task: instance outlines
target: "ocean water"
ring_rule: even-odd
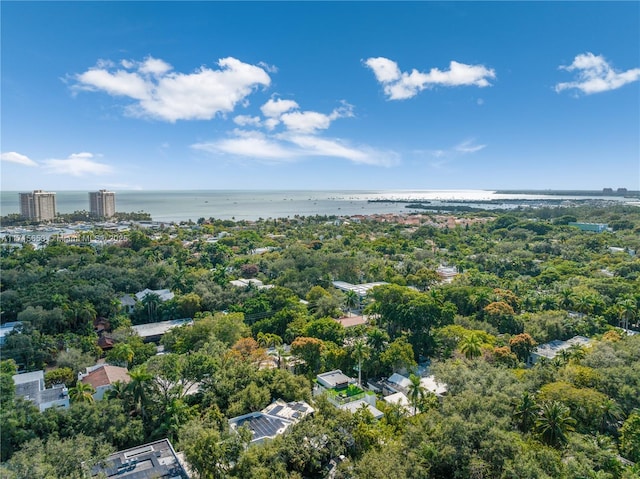
[[[155,221],[185,221],[211,217],[219,219],[254,220],[261,218],[277,218],[319,215],[348,215],[384,213],[410,213],[412,209],[406,208],[406,203],[372,202],[368,200],[427,200],[436,205],[443,201],[459,201],[463,204],[475,201],[498,200],[539,200],[582,199],[586,197],[573,197],[513,194],[506,195],[484,190],[394,190],[348,191],[328,190],[322,191],[300,190],[218,190],[116,191],[116,212],[134,212],[143,211],[149,213]],[[89,209],[89,199],[87,191],[58,191],[56,197],[58,213],[66,213]],[[19,213],[19,193],[14,191],[2,191],[0,198],[0,215]],[[514,207],[514,205],[497,203],[494,207]]]

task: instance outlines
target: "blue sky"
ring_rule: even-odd
[[[562,189],[600,189],[604,187],[640,189],[640,2],[515,2],[229,2],[1,2],[2,70],[1,185],[4,190],[179,189]]]

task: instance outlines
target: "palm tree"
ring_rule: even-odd
[[[116,343],[113,348],[108,354],[108,358],[122,365],[122,363],[126,369],[129,365],[134,357],[134,351],[130,344],[124,343]]]
[[[417,406],[424,400],[426,393],[426,389],[422,385],[419,377],[413,374],[409,375],[410,384],[408,387],[408,398],[410,403],[413,407],[413,412],[415,416],[417,410]]]
[[[360,299],[358,295],[355,291],[351,290],[349,290],[345,292],[345,305],[348,309],[349,315],[352,313],[352,309],[356,307],[359,303]]]
[[[559,294],[559,300],[558,302],[561,307],[567,310],[572,307],[574,299],[574,294],[572,290],[567,288],[560,291]]]
[[[471,304],[476,308],[477,312],[481,312],[487,305],[491,303],[492,300],[490,292],[485,290],[481,290],[476,293],[470,297]]]
[[[542,403],[538,419],[536,421],[536,430],[544,443],[556,447],[563,445],[567,442],[567,433],[574,430],[576,420],[571,417],[569,408],[560,402],[554,401]]]
[[[382,352],[390,338],[388,334],[384,331],[378,328],[373,328],[368,334],[368,344],[374,351],[378,353]]]
[[[283,345],[278,345],[277,347],[276,345],[277,363],[278,369],[283,368],[281,369],[286,369],[287,367],[287,358],[291,356],[290,353],[287,353]]]
[[[123,407],[126,411],[131,412],[132,406],[132,394],[128,388],[128,384],[122,381],[117,381],[112,384],[112,387],[105,392],[105,398],[109,400],[119,400],[123,403]]]
[[[147,370],[145,366],[139,366],[129,372],[131,380],[127,386],[127,389],[131,392],[136,410],[139,406],[142,416],[145,416],[145,405],[148,398],[147,397],[151,387],[151,381],[153,378],[152,374]]]
[[[160,298],[157,294],[153,293],[147,293],[142,300],[142,304],[146,307],[147,312],[149,321],[150,322],[157,320],[157,311],[158,307],[162,302]]]
[[[398,403],[385,403],[384,408],[384,416],[386,423],[397,428],[401,423],[407,414],[406,408],[402,405]]]
[[[514,418],[516,421],[518,429],[524,433],[528,432],[533,426],[535,422],[536,416],[538,413],[539,409],[534,400],[533,396],[526,390],[523,394],[521,399],[517,405],[514,414]]]
[[[127,387],[127,383],[121,381],[117,381],[112,384],[110,389],[105,392],[105,397],[108,399],[116,399],[125,400],[128,395]]]
[[[97,313],[95,309],[91,303],[87,301],[80,302],[74,301],[71,306],[74,316],[75,321],[74,325],[77,329],[82,325],[86,326],[92,324],[96,317]]]
[[[556,309],[557,304],[556,299],[556,298],[550,295],[543,295],[541,299],[540,300],[540,309],[544,311],[552,310]]]
[[[353,347],[352,354],[354,358],[358,363],[358,386],[362,389],[361,378],[361,369],[362,361],[368,358],[370,354],[369,348],[368,348],[366,343],[363,339],[359,338],[354,342]]]
[[[624,417],[624,413],[622,409],[615,400],[608,398],[599,407],[601,416],[599,428],[602,433],[609,431],[614,431]]]
[[[626,295],[621,298],[616,304],[618,308],[620,321],[620,326],[624,329],[628,329],[630,320],[634,319],[637,309],[637,304],[635,299],[630,295]]]
[[[76,386],[69,389],[69,395],[70,399],[74,402],[80,402],[91,403],[95,401],[93,395],[96,391],[90,384],[79,381],[76,384]]]
[[[476,333],[472,333],[463,338],[460,344],[460,351],[464,354],[466,358],[471,360],[478,357],[482,354],[482,340],[480,336]]]
[[[587,315],[591,313],[595,307],[596,301],[594,297],[591,293],[587,292],[582,292],[575,297],[574,306],[578,312],[584,315]]]
[[[257,341],[260,346],[264,348],[276,347],[282,345],[283,342],[281,337],[275,334],[271,333],[267,333],[259,332],[257,336]]]
[[[568,352],[569,356],[569,360],[579,363],[586,356],[586,352],[583,346],[578,344],[574,344],[569,347],[566,351]]]
[[[161,425],[159,429],[166,434],[168,434],[171,440],[175,440],[175,437],[181,425],[188,421],[193,416],[193,408],[189,407],[183,400],[175,398],[172,399],[163,412]]]

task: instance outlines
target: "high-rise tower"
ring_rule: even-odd
[[[89,192],[90,208],[90,215],[103,218],[111,218],[115,213],[115,193],[107,190],[99,190],[98,192]]]
[[[42,190],[35,190],[31,193],[20,193],[20,212],[23,217],[40,221],[46,221],[53,220],[56,215],[56,193],[52,192],[46,192]]]

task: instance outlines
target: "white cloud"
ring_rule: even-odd
[[[244,115],[237,115],[233,120],[237,125],[242,126],[261,126],[262,123],[260,117],[256,116]]]
[[[148,57],[146,60],[141,63],[139,69],[140,73],[145,73],[155,75],[162,75],[173,69],[172,66],[160,59],[156,59],[152,57]]]
[[[38,166],[37,163],[25,155],[15,152],[6,152],[1,154],[0,155],[0,160],[2,161],[19,164],[25,166],[34,167]]]
[[[474,153],[483,149],[487,146],[483,144],[474,144],[474,140],[465,140],[459,144],[454,147],[454,150],[461,153]]]
[[[482,65],[472,65],[451,61],[448,70],[443,71],[433,67],[427,74],[414,69],[410,72],[401,72],[396,62],[383,57],[368,58],[364,63],[374,72],[378,82],[382,84],[386,95],[391,100],[400,100],[412,98],[424,89],[436,86],[474,86],[483,87],[492,86],[488,79],[496,79],[495,71]]]
[[[304,152],[305,156],[314,156],[343,158],[355,163],[379,166],[392,166],[398,162],[398,157],[396,153],[378,151],[368,147],[352,147],[337,139],[329,139],[308,135],[292,135],[286,139],[301,148]]]
[[[273,118],[269,118],[264,121],[264,126],[269,130],[273,130],[280,122],[280,120],[278,119]]]
[[[293,109],[298,109],[299,106],[298,103],[292,100],[282,100],[278,98],[268,100],[261,108],[263,115],[270,118],[278,118],[284,113]]]
[[[401,76],[401,72],[396,62],[383,57],[378,57],[376,58],[370,58],[365,61],[366,65],[373,70],[377,80],[381,83],[390,83],[399,80]]]
[[[477,144],[474,139],[467,139],[452,147],[446,149],[426,150],[418,150],[413,153],[422,155],[425,153],[435,159],[429,161],[430,166],[436,169],[443,169],[458,158],[465,155],[473,154],[482,150],[488,146],[484,144]]]
[[[286,113],[281,116],[281,120],[288,130],[304,133],[312,133],[318,130],[322,130],[326,129],[330,126],[331,120],[330,116],[318,112],[310,111],[306,111],[302,112],[296,112]]]
[[[126,96],[138,100],[143,100],[149,97],[150,93],[150,89],[147,81],[138,74],[121,70],[111,73],[104,69],[95,68],[79,75],[75,78],[81,83],[77,86],[80,89],[96,91],[102,90],[111,95],[116,96]]]
[[[282,114],[280,119],[288,130],[299,133],[314,133],[318,130],[324,130],[328,128],[333,120],[340,118],[349,117],[353,116],[352,106],[345,103],[342,107],[334,109],[332,113],[328,115],[322,113],[311,111],[305,111],[301,112],[297,111]]]
[[[281,144],[281,143],[268,137],[261,132],[238,130],[234,130],[233,137],[217,141],[194,144],[192,148],[212,153],[224,153],[236,156],[258,159],[274,160],[279,161],[290,161],[296,158],[298,152]]]
[[[282,123],[287,130],[302,133],[314,133],[319,130],[326,130],[335,119],[353,116],[353,107],[344,101],[342,106],[333,110],[329,115],[323,113],[312,111],[299,111],[299,107],[298,103],[292,100],[283,100],[278,98],[268,100],[261,108],[262,113],[267,118],[263,124],[267,129],[272,130],[278,125]]]
[[[171,65],[160,59],[147,57],[143,62],[137,62],[125,60],[120,62],[122,69],[115,70],[110,62],[99,61],[97,65],[85,72],[74,76],[76,83],[73,88],[77,90],[102,91],[114,96],[123,96],[137,101],[126,110],[132,115],[147,117],[173,122],[178,120],[211,119],[217,114],[232,112],[238,103],[242,104],[255,88],[270,85],[271,80],[267,72],[259,66],[251,65],[230,57],[220,59],[217,64],[219,68],[215,70],[203,66],[189,74],[174,72]]]
[[[279,71],[278,70],[277,66],[268,64],[268,63],[260,61],[257,65],[264,69],[266,71],[270,73],[276,73]]]
[[[289,162],[312,157],[329,157],[345,159],[355,163],[382,166],[390,166],[398,162],[398,156],[393,152],[385,152],[366,147],[356,147],[347,145],[344,141],[324,138],[312,135],[282,133],[278,135],[269,135],[256,131],[234,130],[230,138],[209,142],[194,144],[192,148],[214,154],[222,153],[254,160],[266,160],[270,162]]]
[[[353,117],[353,106],[343,101],[340,105],[328,114],[309,110],[302,111],[296,101],[273,97],[259,108],[263,116],[237,115],[233,121],[245,129],[234,129],[227,138],[190,145],[193,149],[207,152],[216,155],[223,154],[240,158],[257,160],[268,163],[289,162],[316,157],[344,159],[354,163],[371,165],[390,166],[399,160],[394,152],[382,152],[366,146],[353,146],[342,140],[319,137],[318,133],[328,129],[333,121],[340,118]]]
[[[569,72],[576,72],[576,81],[558,83],[555,87],[555,91],[559,93],[564,90],[571,89],[577,89],[586,94],[598,93],[617,89],[627,84],[640,80],[640,68],[636,68],[621,72],[617,72],[606,60],[603,56],[588,52],[586,53],[577,55],[571,65],[558,67]]]
[[[112,166],[95,161],[93,153],[84,152],[72,154],[67,159],[48,159],[43,161],[44,166],[49,173],[60,174],[75,176],[79,177],[89,175],[105,175],[113,172]]]

